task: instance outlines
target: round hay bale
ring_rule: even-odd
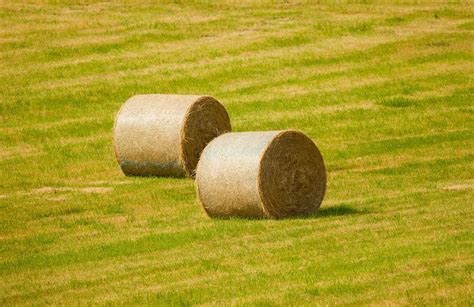
[[[195,173],[195,168],[204,147],[215,137],[231,130],[229,117],[224,107],[215,99],[209,96],[179,95],[167,95],[153,94],[132,96],[121,108],[116,118],[114,130],[114,146],[115,154],[123,172],[127,175],[150,176],[166,176],[181,177],[186,176],[193,177]]]
[[[198,197],[204,209],[210,217],[222,217],[281,218],[295,216],[303,216],[311,214],[318,209],[323,199],[326,188],[326,173],[323,159],[316,145],[306,136],[301,132],[290,130],[284,131],[254,132],[239,132],[223,134],[211,141],[203,151],[196,170],[196,184]]]

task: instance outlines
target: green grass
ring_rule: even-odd
[[[341,304],[474,305],[474,205],[473,16],[472,3],[459,1],[433,3],[420,1],[398,5],[390,2],[364,1],[349,4],[278,2],[259,3],[164,2],[159,4],[38,1],[3,1],[0,12],[0,305],[59,304],[258,305],[326,305]],[[281,220],[210,220],[197,202],[193,180],[183,179],[124,177],[114,158],[111,132],[116,111],[127,98],[138,93],[210,94],[221,100],[228,109],[235,131],[301,129],[316,142],[325,159],[329,177],[326,197],[319,212],[312,217]]]

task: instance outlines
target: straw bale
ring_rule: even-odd
[[[116,157],[122,170],[126,175],[151,176],[193,177],[200,154],[209,141],[221,134],[231,130],[229,117],[224,107],[215,99],[209,96],[152,94],[132,96],[121,108],[116,118],[114,130],[114,148]]]
[[[281,218],[295,216],[304,216],[314,213],[319,207],[323,199],[326,188],[326,172],[322,156],[313,141],[300,132],[292,130],[283,131],[253,132],[237,132],[224,134],[211,141],[204,150],[199,161],[196,172],[196,184],[198,197],[204,209],[210,217],[222,217]]]

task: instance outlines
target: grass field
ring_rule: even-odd
[[[380,2],[356,4],[234,3],[88,4],[27,2],[1,1],[0,165],[0,305],[47,304],[280,305],[385,304],[474,305],[474,141],[473,100],[474,52],[474,15],[472,2],[402,4]],[[298,129],[310,136],[321,149],[328,171],[328,190],[320,211],[310,218],[278,220],[210,220],[196,201],[194,182],[188,179],[144,178],[124,177],[114,158],[112,139],[114,116],[125,99],[140,93],[212,94],[228,108],[234,131]]]

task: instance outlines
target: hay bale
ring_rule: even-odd
[[[198,197],[204,209],[210,217],[243,217],[262,218],[266,217],[279,218],[309,215],[318,209],[323,199],[326,188],[326,173],[323,159],[316,145],[306,136],[301,132],[290,130],[284,131],[226,133],[212,140],[202,153],[196,172],[196,184]]]
[[[153,176],[193,177],[200,154],[209,141],[221,134],[231,130],[229,117],[224,107],[214,98],[207,96],[179,95],[166,95],[154,94],[152,95],[138,95],[131,98],[122,106],[116,118],[114,130],[114,147],[117,160],[126,175]]]

